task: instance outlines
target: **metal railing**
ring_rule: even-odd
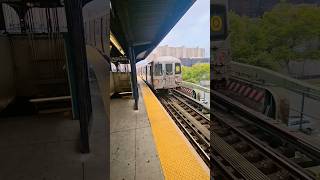
[[[184,87],[186,87],[192,89],[197,89],[207,93],[210,93],[210,88],[207,88],[190,82],[183,81],[181,85]]]
[[[237,62],[231,62],[231,67],[232,71],[231,75],[235,77],[240,77],[249,80],[249,81],[258,82],[262,84],[266,84],[278,86],[287,89],[297,92],[302,92],[307,96],[311,98],[316,97],[316,99],[320,101],[320,88],[312,85],[293,78],[284,75],[271,70],[251,65],[239,63]]]

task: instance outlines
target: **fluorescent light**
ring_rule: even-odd
[[[122,48],[120,44],[117,40],[116,38],[110,30],[110,40],[113,45],[117,48],[119,52],[123,55],[125,54],[123,49]]]

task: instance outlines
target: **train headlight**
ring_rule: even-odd
[[[180,83],[182,80],[182,78],[180,77],[176,77],[175,80],[176,83]]]
[[[215,66],[219,66],[221,67],[227,64],[230,59],[229,56],[230,56],[228,50],[224,48],[220,48],[219,50],[216,50],[212,52],[213,55],[212,56],[213,58],[210,63],[211,64],[210,68],[214,67]]]
[[[218,52],[217,55],[217,63],[220,64],[224,64],[225,62],[226,52],[222,51],[220,52]]]
[[[155,80],[153,81],[154,85],[158,85],[159,84],[159,80]]]

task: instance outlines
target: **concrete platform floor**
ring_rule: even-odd
[[[129,97],[115,98],[111,99],[110,110],[110,128],[111,132],[110,139],[110,146],[111,152],[110,156],[111,172],[111,180],[160,180],[164,179],[162,171],[154,142],[150,125],[146,112],[142,96],[141,95],[141,90],[139,89],[140,98],[139,101],[139,110],[135,111],[133,109],[133,104],[134,102],[130,95]]]
[[[92,95],[93,115],[90,140],[91,144],[91,154],[81,154],[79,151],[80,126],[78,120],[72,120],[67,116],[60,114],[34,115],[36,116],[0,118],[0,180],[107,180],[107,154],[109,154],[107,146],[107,140],[106,125],[107,121],[102,101],[96,85],[93,80],[90,85]]]

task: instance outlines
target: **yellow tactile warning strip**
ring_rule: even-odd
[[[209,180],[209,173],[205,171],[203,167],[200,163],[195,155],[191,150],[187,143],[179,133],[177,129],[165,110],[152,92],[146,84],[140,80],[140,86],[142,90],[143,97],[149,121],[151,125],[152,131],[163,172],[166,180]]]

